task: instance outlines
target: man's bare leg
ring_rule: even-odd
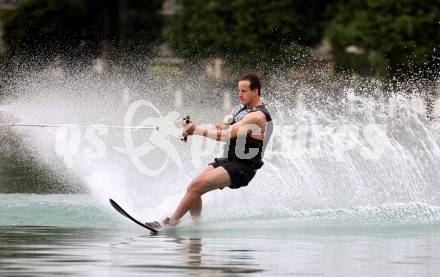
[[[190,211],[191,216],[195,223],[198,223],[201,217],[202,205],[202,198],[201,196],[196,200],[195,200],[192,206],[189,211]],[[209,165],[201,172],[200,172],[198,176],[200,176],[214,169],[215,168],[211,165]]]
[[[185,195],[179,204],[175,212],[170,218],[170,225],[176,225],[183,216],[189,211],[193,208],[196,214],[199,210],[201,213],[201,195],[209,191],[216,189],[225,187],[230,185],[230,178],[228,172],[222,167],[218,167],[210,170],[205,170],[191,182],[189,186]]]
[[[191,218],[192,218],[195,223],[199,223],[200,217],[201,219],[202,205],[202,198],[201,196],[197,199],[195,200],[192,206],[189,211],[190,211]]]

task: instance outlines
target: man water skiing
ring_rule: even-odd
[[[262,158],[265,147],[270,138],[272,131],[272,119],[261,98],[261,83],[259,77],[254,74],[249,74],[242,77],[238,83],[238,93],[241,104],[234,108],[230,122],[220,123],[213,128],[201,128],[193,122],[183,122],[184,132],[184,137],[194,135],[204,136],[213,139],[226,142],[224,154],[224,158],[217,158],[204,169],[189,185],[186,193],[173,214],[162,221],[144,223],[156,230],[162,230],[168,227],[177,225],[182,217],[189,211],[192,217],[196,222],[200,218],[202,209],[202,195],[209,191],[226,187],[236,189],[248,185],[255,175],[257,170],[263,166]]]

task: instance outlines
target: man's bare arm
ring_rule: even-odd
[[[211,129],[218,130],[222,130],[226,128],[224,127],[228,126],[222,122],[219,122],[213,125],[211,124],[206,127],[208,129],[213,130]]]
[[[250,113],[244,116],[242,120],[225,129],[215,128],[217,129],[211,128],[212,129],[206,128],[202,128],[196,127],[193,133],[194,135],[198,135],[203,136],[219,141],[228,141],[232,138],[236,138],[240,132],[240,128],[244,127],[246,125],[254,125],[258,128],[261,124],[262,116],[265,115],[258,113]],[[247,132],[248,135],[251,131],[249,128]],[[224,127],[224,124],[218,126]]]
[[[225,127],[229,126],[225,124],[226,123],[220,122],[216,124],[215,125],[215,129],[219,130],[223,130],[227,128]]]

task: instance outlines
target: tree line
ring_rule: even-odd
[[[5,15],[3,22],[4,34],[3,38],[7,46],[7,55],[14,58],[21,57],[35,57],[39,59],[51,58],[56,56],[69,60],[96,55],[100,51],[119,55],[148,54],[161,36],[162,28],[162,18],[159,12],[162,5],[162,0],[96,0],[92,1],[84,0],[20,0],[15,9]]]
[[[36,52],[46,55],[78,55],[78,51],[88,54],[97,52],[104,47],[126,55],[137,54],[151,54],[154,46],[166,41],[177,55],[194,62],[212,57],[221,57],[238,66],[260,66],[271,68],[307,58],[308,48],[316,47],[325,37],[330,41],[337,71],[355,71],[366,74],[391,75],[419,72],[431,76],[438,76],[439,66],[438,49],[440,45],[440,0],[329,0],[325,1],[277,0],[180,0],[178,13],[173,16],[160,15],[162,0],[143,1],[139,0],[21,0],[16,9],[7,16],[4,22],[4,35],[10,54],[27,54]],[[357,51],[349,51],[350,47]]]

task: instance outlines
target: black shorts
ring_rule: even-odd
[[[239,161],[235,160],[230,160],[226,158],[215,158],[213,162],[209,164],[216,168],[221,166],[227,171],[229,175],[231,180],[231,184],[229,187],[232,189],[237,189],[241,187],[247,186],[251,180],[252,180],[256,173],[256,169],[251,166]]]

